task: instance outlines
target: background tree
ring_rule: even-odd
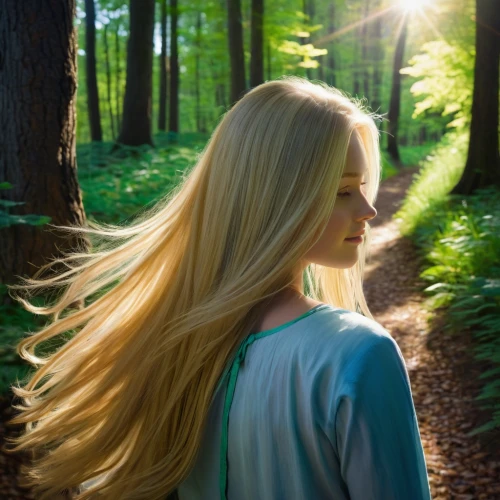
[[[159,115],[158,120],[158,130],[165,131],[166,127],[166,113],[167,91],[167,87],[168,83],[167,78],[167,0],[160,0],[160,8],[161,6],[160,14],[161,36],[161,53],[159,57],[160,75]]]
[[[147,144],[153,145],[151,130],[151,111],[153,38],[155,0],[130,0],[130,34],[127,49],[127,62],[126,83],[121,130],[116,143],[132,146]]]
[[[476,52],[474,72],[474,86],[471,117],[469,146],[466,164],[461,178],[450,194],[471,194],[475,189],[493,185],[500,187],[500,164],[498,131],[499,123],[499,71],[500,49],[500,9],[497,0],[476,0]]]
[[[403,66],[403,60],[408,27],[408,23],[409,17],[407,12],[402,20],[401,29],[397,41],[392,73],[392,84],[388,118],[388,133],[389,131],[387,150],[391,157],[397,164],[401,164],[398,145],[398,126],[400,113],[401,91],[401,75],[400,71]]]
[[[107,98],[108,109],[110,118],[111,134],[114,141],[115,138],[115,118],[114,118],[112,101],[111,86],[112,77],[111,72],[109,50],[108,38],[108,34],[109,22],[104,25],[103,33],[104,51],[106,71]]]
[[[264,0],[252,0],[251,7],[251,52],[250,75],[250,87],[254,87],[264,82],[264,67],[263,44],[263,27],[264,5]]]
[[[241,5],[240,0],[227,0],[228,30],[228,43],[230,58],[230,79],[231,83],[230,96],[231,105],[237,102],[241,96],[245,93],[246,89],[245,70],[245,64],[243,40],[243,32],[241,20]]]
[[[73,0],[58,0],[51,3],[32,0],[23,2],[2,2],[0,9],[0,39],[3,43],[0,69],[0,179],[10,182],[14,187],[1,193],[4,198],[20,205],[13,206],[11,213],[19,215],[35,213],[49,216],[53,225],[82,224],[85,218],[77,176],[75,145],[76,42],[74,26],[75,4]],[[0,282],[10,284],[17,282],[15,276],[32,277],[35,271],[51,257],[60,255],[60,250],[68,250],[83,241],[62,237],[54,230],[48,231],[43,228],[24,224],[17,224],[0,230]]]
[[[171,19],[170,28],[170,51],[170,87],[169,126],[169,131],[177,134],[179,131],[179,70],[178,47],[178,37],[177,33],[178,25],[178,5],[177,0],[170,0],[170,21]]]
[[[87,97],[91,139],[93,141],[102,141],[102,134],[100,113],[99,106],[99,95],[97,83],[96,64],[96,48],[95,11],[94,0],[85,0],[85,9],[86,15],[85,19],[86,29],[86,41],[85,45],[86,55]]]

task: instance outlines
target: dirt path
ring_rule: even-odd
[[[422,306],[426,295],[419,291],[427,284],[419,278],[419,260],[412,242],[401,236],[392,217],[399,207],[417,169],[413,167],[382,183],[376,206],[379,215],[372,221],[373,249],[368,263],[364,287],[369,307],[375,319],[389,331],[400,347],[408,368],[414,401],[425,454],[433,500],[500,500],[500,442],[498,432],[481,437],[467,437],[466,433],[487,421],[487,415],[473,407],[473,400],[480,392],[477,379],[486,366],[473,362],[470,331],[454,335],[442,330],[444,320],[438,314],[428,323],[431,314]]]
[[[401,237],[396,225],[391,219],[401,203],[417,169],[406,170],[382,184],[376,206],[379,214],[373,222],[373,250],[366,273],[365,290],[369,306],[376,320],[388,330],[400,346],[408,368],[421,436],[425,452],[433,500],[500,500],[500,443],[498,433],[480,437],[466,437],[466,433],[486,421],[486,415],[475,408],[473,400],[479,393],[478,375],[487,368],[472,360],[471,332],[462,332],[458,337],[441,330],[442,321],[439,316],[434,317],[431,326],[427,320],[429,313],[422,306],[425,295],[419,291],[425,284],[418,276],[419,264],[415,249],[410,240]],[[16,478],[18,462],[0,453],[0,500],[30,499],[35,498],[18,488]],[[0,445],[5,431],[3,423],[10,416],[9,403],[0,399]]]

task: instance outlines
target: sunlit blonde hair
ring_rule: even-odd
[[[276,294],[293,284],[299,260],[321,236],[333,209],[352,132],[360,131],[369,162],[367,199],[374,204],[380,180],[378,132],[371,113],[358,102],[324,83],[313,83],[299,77],[285,77],[254,87],[223,116],[195,165],[172,192],[125,227],[87,222],[83,227],[63,226],[65,231],[90,238],[91,245],[53,260],[70,269],[45,279],[28,279],[13,289],[25,290],[62,288],[55,304],[37,308],[21,297],[17,299],[32,313],[52,316],[52,321],[37,333],[31,333],[18,344],[18,354],[38,369],[21,385],[11,387],[24,404],[11,424],[26,423],[26,432],[8,442],[16,446],[8,451],[29,450],[37,457],[22,473],[40,499],[53,499],[64,488],[75,488],[88,480],[102,478],[73,498],[90,499],[97,491],[102,499],[163,499],[188,476],[196,458],[206,418],[219,379],[243,339],[251,332],[264,308]],[[304,271],[305,294],[314,299],[372,317],[363,296],[362,277],[369,240],[369,226],[366,239],[359,249],[360,260],[349,269],[333,269],[311,264]],[[52,337],[72,332],[67,341],[56,351],[42,358],[35,354],[35,347]],[[77,301],[85,302],[84,308],[68,308]]]

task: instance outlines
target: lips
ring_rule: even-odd
[[[353,239],[359,237],[357,236],[361,236],[365,234],[365,230],[364,230],[360,232],[355,234],[350,237],[346,238],[347,239]]]

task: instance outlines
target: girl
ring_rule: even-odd
[[[167,197],[127,227],[88,223],[85,227],[64,229],[94,238],[91,247],[58,259],[70,269],[47,280],[27,280],[23,288],[66,286],[57,303],[40,309],[19,298],[29,311],[54,316],[53,323],[19,342],[18,353],[38,368],[29,381],[12,389],[25,403],[11,423],[26,423],[26,433],[11,441],[14,450],[30,449],[38,456],[23,473],[41,500],[51,499],[64,488],[76,491],[74,498],[134,499],[229,500],[307,500],[311,499],[400,500],[430,499],[425,461],[407,373],[401,351],[388,332],[372,318],[363,295],[362,280],[380,175],[378,133],[372,114],[334,88],[297,77],[283,77],[252,89],[223,117],[192,170]],[[72,335],[56,352],[43,358],[34,355],[36,345],[68,330]],[[67,312],[70,304],[86,299],[85,307]]]

